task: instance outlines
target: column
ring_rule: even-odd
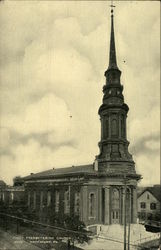
[[[102,201],[102,187],[99,187],[97,191],[98,199],[97,197],[98,202],[96,210],[97,208],[98,211],[98,222],[101,223],[102,223],[102,204],[103,206]]]
[[[109,138],[111,138],[111,114],[109,114]]]
[[[122,190],[123,195],[122,196],[122,223],[124,226],[125,222],[125,205],[126,199],[125,195],[126,191],[126,187],[124,186]]]
[[[88,220],[88,202],[87,191],[88,187],[86,186],[82,186],[81,188],[81,192],[80,207],[80,213],[81,217],[80,215],[82,221],[86,223]]]
[[[133,207],[133,215],[132,222],[135,223],[136,223],[137,219],[137,191],[135,186],[133,189],[133,205],[132,203]]]
[[[131,217],[132,219],[131,215],[132,217],[131,209],[131,189],[128,185],[127,187],[126,202],[126,208],[127,222],[128,224],[130,222],[131,224],[132,220]]]
[[[105,217],[104,215],[105,220],[105,224],[108,224],[109,226],[110,222],[110,187],[108,186],[109,187],[105,187]]]
[[[104,123],[103,125],[104,121],[103,117],[100,118],[101,124],[101,140],[103,140],[104,134],[103,129],[104,125],[103,127]]]
[[[121,138],[121,115],[122,114],[118,113],[118,119],[119,129],[118,127],[119,133],[119,138]]]
[[[127,130],[126,125],[127,113],[124,118],[124,127],[125,139],[127,139]]]
[[[132,223],[132,216],[131,209],[132,203],[131,205],[132,198],[131,200],[132,193],[131,192],[131,188],[129,188],[129,222]]]
[[[123,206],[122,198],[123,196],[122,191],[122,187],[119,187],[119,223],[122,224],[122,213],[123,209],[122,204]]]

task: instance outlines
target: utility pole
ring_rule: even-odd
[[[127,189],[126,180],[126,176],[125,174],[124,181],[124,185],[125,183],[124,188],[124,250],[126,250],[126,197]]]
[[[131,215],[131,191],[128,190],[129,191],[128,194],[128,198],[127,196],[127,186],[128,180],[126,174],[124,176],[124,250],[130,250],[130,231]],[[126,238],[127,234],[126,231],[127,221],[127,217],[128,219],[128,242],[126,242]],[[129,201],[128,204],[128,208],[127,205],[127,200]]]
[[[128,214],[128,221],[129,219],[128,224],[128,250],[130,250],[130,230],[131,216],[131,194],[129,191],[129,198],[128,196],[129,202],[129,206],[128,211],[129,209]]]
[[[19,233],[19,220],[17,218],[16,223],[16,231],[18,235]]]
[[[5,230],[6,232],[8,228],[7,225],[7,216],[4,216],[5,226]]]
[[[129,219],[128,230],[128,250],[130,250],[130,221]]]

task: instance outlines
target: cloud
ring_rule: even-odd
[[[159,107],[156,104],[152,106],[151,107],[145,116],[144,112],[141,113],[144,114],[140,119],[133,118],[129,124],[129,128],[128,132],[130,141],[130,145],[129,149],[133,156],[136,163],[136,168],[137,172],[141,174],[143,178],[141,182],[142,185],[152,185],[160,182],[159,178],[160,174],[160,111]],[[138,112],[138,116],[139,118],[139,114]],[[138,99],[137,102],[139,101]]]
[[[84,163],[89,160],[88,150],[83,152],[78,149],[74,148],[69,145],[62,145],[54,150],[52,148],[45,145],[41,145],[33,139],[31,139],[25,144],[14,145],[11,149],[14,154],[14,158],[5,155],[1,156],[0,161],[1,171],[1,179],[4,175],[7,183],[12,183],[12,178],[18,174],[22,176],[26,176],[32,172],[36,173],[41,171],[50,169],[54,167],[61,167],[74,165],[78,165],[80,163],[80,159]],[[87,160],[83,161],[83,158]],[[12,175],[10,174],[12,171]],[[1,166],[6,166],[4,167]]]
[[[145,154],[144,155],[152,154],[150,155],[155,155],[157,156],[159,154],[160,150],[160,134],[155,134],[157,135],[150,135],[146,137],[147,136],[140,137],[140,139],[132,146],[131,147],[131,152],[136,156],[141,155]]]
[[[2,127],[0,130],[0,139],[1,137],[0,144],[0,148],[4,148],[9,146],[10,141],[10,137],[9,130],[5,128]]]
[[[7,150],[10,155],[11,148],[14,155],[14,151],[13,149],[15,145],[23,144],[24,145],[28,143],[32,138],[36,142],[41,146],[45,146],[50,148],[54,150],[62,145],[69,145],[70,147],[75,144],[75,140],[72,133],[72,128],[70,112],[65,102],[53,94],[50,93],[46,95],[37,102],[28,105],[25,111],[21,116],[11,115],[5,119],[3,119],[1,123],[2,129],[0,130],[1,144],[0,146],[1,150],[1,154],[6,154]]]
[[[129,125],[129,129],[128,132],[130,140],[135,144],[136,143],[144,138],[153,138],[153,136],[155,141],[155,139],[157,134],[159,138],[160,130],[160,108],[157,106],[152,106],[150,110],[139,119],[135,118],[132,119],[130,124],[127,125]]]
[[[159,184],[160,182],[160,161],[159,157],[157,157],[152,154],[146,155],[147,154],[141,155],[141,154],[137,156],[135,160],[136,162],[136,169],[138,173],[142,175],[143,179],[141,180],[141,184],[145,186],[156,184]]]
[[[2,122],[1,120],[2,127],[6,127],[13,130],[18,131],[22,134],[39,133],[47,132],[57,130],[58,128],[63,131],[64,130],[69,127],[70,119],[70,113],[65,102],[61,99],[57,97],[53,94],[48,94],[39,100],[38,102],[28,105],[24,113],[19,116],[14,115],[14,114],[3,118]]]

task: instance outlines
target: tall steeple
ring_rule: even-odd
[[[109,61],[109,69],[113,68],[116,69],[117,69],[117,61],[116,57],[115,42],[114,27],[114,21],[113,8],[111,11],[111,31],[110,46]]]
[[[111,27],[110,42],[109,59],[109,64],[108,68],[105,73],[106,78],[106,82],[112,82],[110,83],[118,82],[118,83],[120,82],[120,78],[121,72],[118,67],[117,65],[117,61],[115,45],[115,41],[114,26],[114,22],[113,7],[116,7],[112,5],[111,4],[112,9],[111,10]],[[115,75],[115,79],[113,79],[113,76]],[[114,73],[115,71],[115,74]]]
[[[112,172],[115,171],[122,173],[129,171],[134,174],[135,172],[134,162],[131,155],[128,151],[128,147],[129,143],[127,140],[126,128],[126,124],[127,114],[129,109],[127,104],[124,103],[123,88],[120,81],[121,73],[117,65],[116,51],[115,46],[114,21],[113,10],[113,5],[110,6],[112,7],[111,14],[111,27],[110,42],[109,61],[109,65],[106,71],[105,70],[106,83],[103,87],[103,102],[99,109],[98,114],[99,112],[101,123],[101,139],[99,143],[100,153],[96,158],[98,162],[98,171]]]

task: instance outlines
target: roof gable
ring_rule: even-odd
[[[148,191],[149,192],[160,202],[161,202],[161,185],[155,185],[152,187],[148,187],[144,190],[143,191],[138,197],[138,198],[144,194],[144,193]]]

